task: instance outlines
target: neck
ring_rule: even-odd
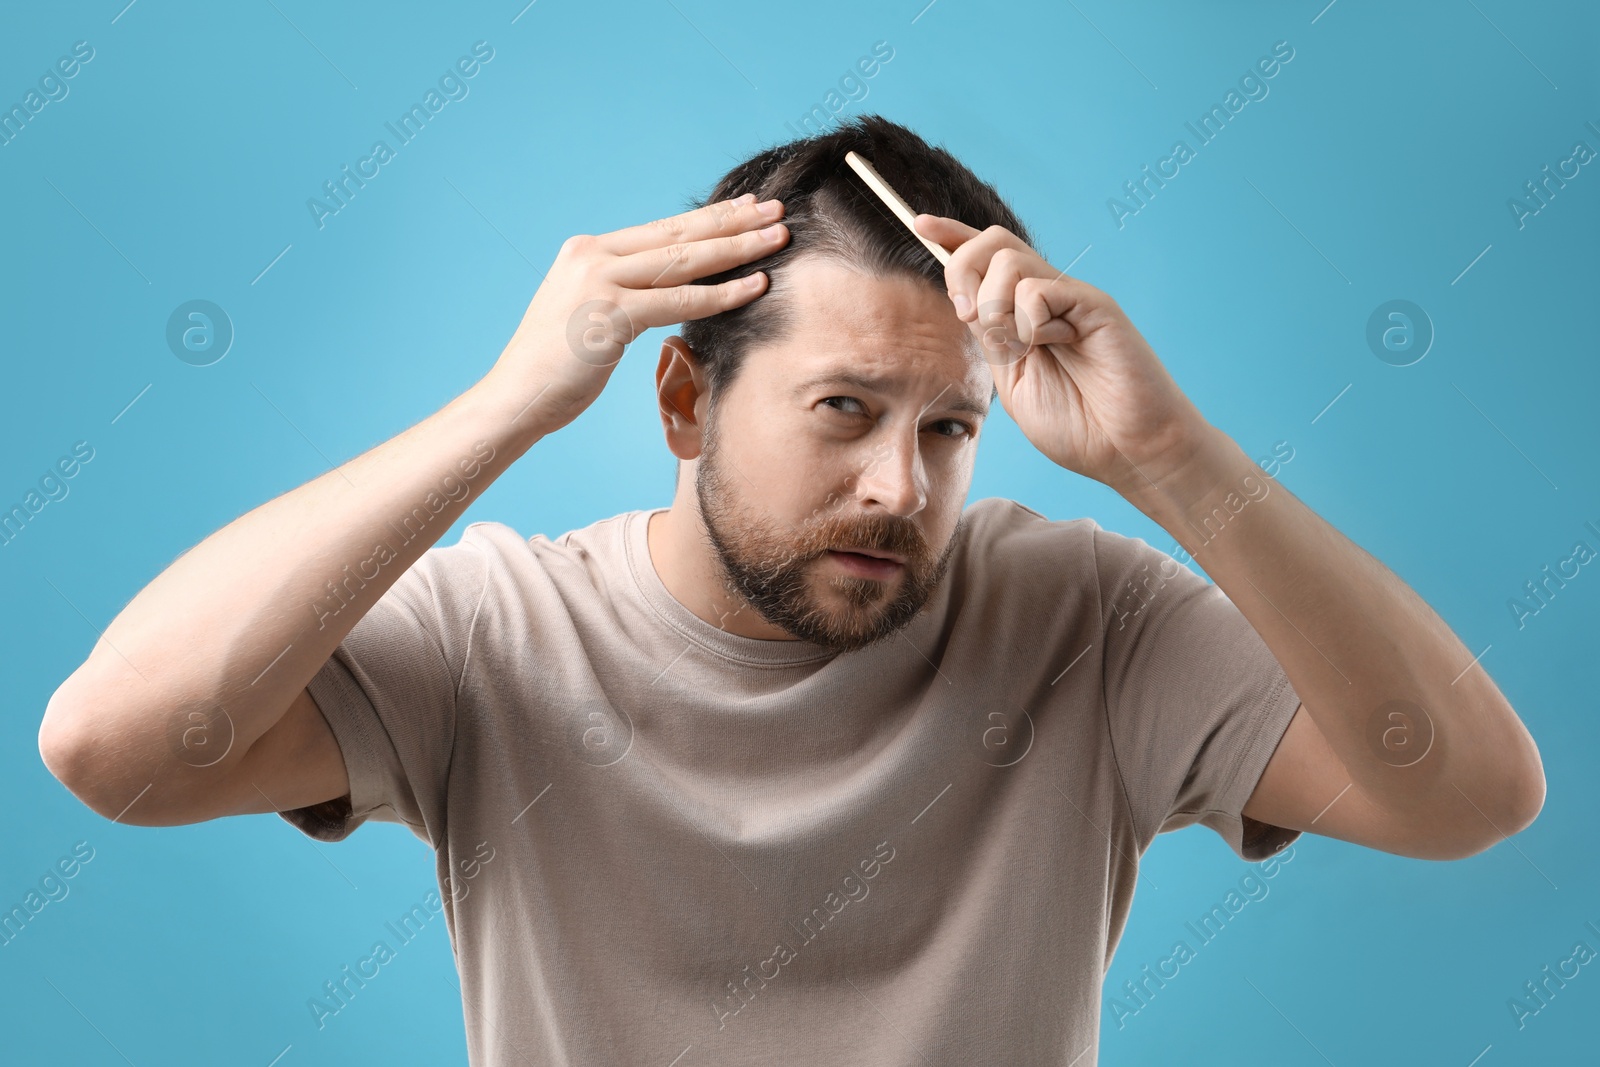
[[[749,604],[725,587],[721,564],[711,544],[693,489],[693,472],[689,469],[681,479],[671,508],[651,515],[646,529],[650,560],[668,593],[701,619],[733,635],[765,640],[795,640],[791,635],[767,622]]]

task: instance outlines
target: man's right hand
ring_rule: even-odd
[[[576,235],[564,243],[492,373],[515,382],[528,398],[526,410],[545,434],[573,421],[599,395],[628,344],[647,328],[702,318],[741,306],[764,292],[768,281],[763,271],[712,286],[691,283],[774,252],[788,239],[781,202],[754,203],[754,194],[600,235]]]

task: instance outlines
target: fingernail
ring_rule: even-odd
[[[769,239],[773,239],[781,236],[784,231],[784,226],[780,223],[775,223],[760,230],[759,234],[765,238]]]
[[[747,276],[741,280],[745,288],[754,289],[759,288],[763,280],[759,272]]]
[[[971,310],[972,305],[968,297],[964,294],[957,293],[952,299],[955,309],[959,317],[964,318],[968,315]]]
[[[758,205],[758,211],[762,214],[769,217],[775,217],[780,213],[782,205],[780,200],[776,199],[771,199]]]

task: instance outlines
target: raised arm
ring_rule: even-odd
[[[599,236],[580,235],[566,241],[511,340],[487,375],[435,414],[369,451],[236,519],[183,554],[130,601],[48,703],[39,734],[40,753],[49,770],[94,811],[127,824],[172,825],[243,813],[285,810],[337,799],[349,790],[343,755],[305,687],[363,615],[497,477],[543,436],[570,423],[599,395],[629,341],[646,328],[714,314],[746,303],[765,290],[764,274],[711,286],[690,283],[774,251],[788,235],[757,233],[777,216],[746,201],[727,202]]]

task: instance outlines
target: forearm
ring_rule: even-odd
[[[488,485],[542,435],[536,411],[521,412],[530,398],[493,373],[428,418],[365,453],[232,521],[183,554],[145,587],[110,623],[86,660],[60,687],[48,708],[40,736],[61,738],[80,759],[115,760],[121,773],[133,766],[148,771],[158,788],[174,758],[172,724],[225,709],[233,734],[228,759],[237,759],[275,723],[361,617],[446,530]]]
[[[1514,832],[1530,804],[1529,783],[1542,780],[1536,747],[1527,731],[1474,654],[1409,586],[1259,469],[1234,441],[1209,427],[1204,442],[1183,469],[1129,486],[1124,495],[1174,537],[1228,596],[1273,651],[1313,720],[1361,790],[1380,806],[1423,825],[1460,827],[1464,833],[1480,832],[1487,818],[1504,833]]]

